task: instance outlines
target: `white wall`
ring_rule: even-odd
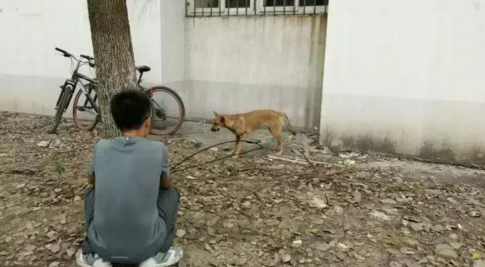
[[[86,0],[52,0],[48,1],[28,0],[0,0],[0,110],[6,110],[46,114],[54,114],[54,105],[58,95],[59,87],[70,74],[70,61],[63,57],[57,56],[54,50],[56,46],[64,49],[76,55],[83,54],[88,54],[92,55],[92,51],[87,4]],[[160,82],[162,73],[161,64],[161,51],[160,0],[146,0],[142,1],[128,0],[128,5],[136,63],[152,66],[152,71],[145,76],[148,82]]]
[[[429,150],[431,144],[436,156],[452,149],[457,159],[466,160],[485,146],[485,52],[485,0],[466,0],[458,1],[446,0],[408,1],[386,0],[341,0],[331,2],[329,14],[324,83],[323,105],[321,121],[322,141],[345,141],[358,140],[362,143],[380,143],[385,138],[387,144],[393,143],[397,152],[416,154]]]
[[[186,31],[185,46],[185,82],[177,87],[188,107],[188,116],[211,118],[213,110],[224,113],[241,113],[260,108],[271,108],[284,111],[297,126],[310,128],[319,125],[324,54],[326,16],[270,16],[234,17],[187,18],[185,22]]]

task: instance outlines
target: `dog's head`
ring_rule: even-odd
[[[213,126],[212,125],[211,131],[216,132],[218,132],[221,128],[225,127],[225,119],[223,115],[216,113],[218,112],[213,112],[215,116]]]

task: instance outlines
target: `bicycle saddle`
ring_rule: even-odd
[[[140,72],[141,73],[150,71],[151,69],[149,66],[144,65],[136,67],[136,70]]]

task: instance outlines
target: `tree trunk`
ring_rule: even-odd
[[[110,109],[110,101],[113,95],[122,90],[137,89],[135,64],[127,9],[126,0],[88,0],[88,7],[91,32],[96,68],[96,74],[99,82],[98,89],[98,96],[100,105],[103,128],[102,135],[103,138],[111,138],[119,136],[119,132],[114,123]]]

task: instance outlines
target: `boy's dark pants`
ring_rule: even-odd
[[[160,189],[158,194],[157,205],[160,218],[161,217],[165,220],[167,227],[167,236],[163,245],[160,251],[164,253],[168,251],[172,244],[173,240],[175,236],[175,227],[180,200],[180,193],[173,187],[165,189]],[[85,216],[86,220],[85,224],[86,228],[86,233],[91,223],[93,223],[94,216],[95,198],[95,187],[93,186],[85,192],[84,196],[85,206]],[[82,249],[83,253],[96,253],[90,244],[88,239],[86,238],[83,244]]]

